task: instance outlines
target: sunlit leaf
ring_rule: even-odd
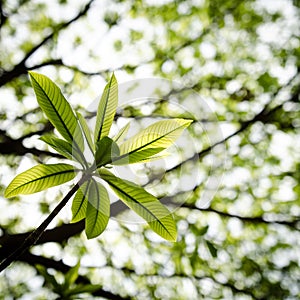
[[[47,269],[44,266],[40,265],[36,265],[35,267],[40,274],[41,275],[42,275],[47,283],[52,285],[52,286],[55,291],[59,291],[61,287],[57,281],[54,275],[48,273]]]
[[[146,220],[152,229],[154,231],[162,237],[167,240],[175,242],[177,237],[176,226],[172,215],[166,207],[159,202],[159,200],[139,186],[131,182],[117,177],[107,170],[104,169],[100,169],[99,172],[100,177],[108,183],[112,189],[121,200],[130,208],[134,211],[145,220]]]
[[[206,240],[206,243],[209,251],[213,258],[216,258],[217,256],[217,250],[216,248],[210,241]]]
[[[29,72],[32,83],[36,96],[39,105],[48,118],[61,135],[69,142],[74,143],[74,147],[78,149],[77,150],[82,152],[84,146],[83,137],[81,131],[76,129],[79,125],[76,117],[70,105],[65,98],[57,85],[45,75],[39,74],[31,71]]]
[[[104,186],[98,182],[93,179],[89,187],[88,196],[88,200],[86,212],[85,231],[88,239],[94,238],[100,235],[105,229],[108,223],[109,218],[110,214],[110,203],[109,196]]]
[[[47,165],[41,164],[30,169],[16,176],[12,181],[7,188],[5,192],[5,197],[9,198],[15,196],[19,194],[32,194],[46,189],[51,187],[56,186],[71,180],[76,176],[76,170],[73,166],[66,164],[49,164]]]
[[[104,136],[108,136],[116,111],[117,106],[118,102],[118,86],[116,78],[115,79],[114,73],[106,86],[104,90],[98,107],[97,114],[95,130],[94,135],[95,142],[100,141]]]
[[[138,133],[132,137],[128,139],[120,145],[120,161],[125,161],[124,158],[128,157],[128,161],[130,161],[130,157],[133,157],[133,161],[137,162],[137,156],[143,159],[147,158],[145,149],[153,149],[148,153],[154,153],[151,156],[158,153],[172,145],[179,136],[181,135],[182,131],[192,123],[192,120],[176,119],[171,120],[164,120],[157,122],[143,130]],[[114,164],[118,164],[117,159]],[[153,152],[158,151],[155,153]]]
[[[128,132],[130,126],[130,122],[129,122],[123,127],[122,127],[118,133],[118,134],[115,135],[113,139],[116,143],[120,143],[125,139],[126,135]]]
[[[86,212],[88,197],[88,191],[90,183],[90,180],[82,185],[76,193],[72,203],[72,208],[71,206],[72,214],[72,223],[77,222],[85,218],[86,216]]]
[[[87,142],[89,147],[92,152],[94,152],[95,148],[92,139],[91,131],[83,116],[78,112],[76,112],[77,116],[78,119],[81,126],[82,130]]]
[[[144,162],[148,162],[152,160],[158,159],[165,156],[157,157],[158,156],[154,156],[165,149],[161,147],[157,147],[159,148],[149,148],[139,151],[133,153],[120,159],[116,158],[113,162],[114,165],[122,165],[136,163]]]
[[[80,265],[80,262],[78,262],[74,267],[70,268],[70,269],[65,275],[65,288],[69,288],[75,282],[78,277],[78,273]]]
[[[98,167],[112,162],[112,160],[118,156],[119,156],[119,148],[117,144],[110,138],[106,136],[96,143],[96,152],[95,157],[96,163]]]
[[[102,285],[84,284],[79,284],[74,287],[75,288],[69,289],[66,293],[66,295],[77,295],[83,293],[92,293],[98,291],[104,287]],[[82,299],[80,298],[78,297],[78,299]]]
[[[60,139],[53,135],[45,135],[41,137],[40,138],[40,139],[50,146],[56,151],[60,154],[69,159],[72,160],[74,159],[82,164],[84,164],[84,162],[80,153],[73,145],[68,142],[64,140]]]

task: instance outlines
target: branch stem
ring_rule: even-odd
[[[25,251],[36,243],[40,238],[48,226],[75,193],[79,189],[82,184],[90,178],[91,174],[84,174],[81,178],[73,187],[61,201],[41,224],[41,225],[37,228],[24,240],[23,244],[19,247],[0,263],[0,272],[7,268],[12,262],[18,259]]]

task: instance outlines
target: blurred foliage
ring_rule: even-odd
[[[121,210],[110,223],[107,231],[96,241],[87,241],[82,234],[70,235],[68,240],[43,242],[33,248],[29,256],[11,266],[0,278],[1,299],[56,299],[69,289],[58,290],[49,280],[64,285],[70,275],[70,267],[80,260],[79,275],[72,283],[71,289],[91,287],[89,294],[79,294],[85,299],[300,299],[300,232],[300,163],[300,106],[299,102],[300,80],[300,3],[295,0],[262,1],[196,0],[177,1],[159,0],[95,0],[88,6],[80,1],[16,1],[2,1],[0,8],[0,130],[1,192],[15,174],[38,161],[48,162],[56,159],[39,142],[38,137],[45,130],[52,130],[38,110],[26,72],[32,68],[49,76],[61,86],[68,99],[88,117],[93,115],[84,111],[99,94],[112,70],[120,83],[137,79],[141,82],[151,76],[170,80],[156,87],[156,96],[124,105],[118,111],[115,126],[121,127],[127,119],[134,120],[133,132],[156,118],[191,116],[196,120],[189,130],[189,135],[173,151],[174,161],[150,164],[128,172],[158,196],[175,211],[179,235],[178,243],[171,244],[159,240],[145,225],[120,222],[128,218],[128,211]],[[32,198],[24,197],[9,201],[1,197],[1,243],[4,249],[7,239],[17,240],[16,234],[35,228],[61,198],[63,191],[54,190]],[[70,222],[70,216],[65,212],[53,227]],[[151,85],[147,81],[141,90],[146,94]]]

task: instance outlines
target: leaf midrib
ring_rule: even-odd
[[[96,141],[99,141],[101,136],[102,131],[105,118],[105,115],[108,104],[108,100],[110,95],[110,90],[112,85],[112,81],[113,77],[111,77],[107,91],[107,96],[105,102],[104,110],[101,118],[101,123]]]
[[[42,87],[36,79],[32,76],[33,79],[40,88],[42,92],[43,93],[50,104],[58,117],[63,126],[69,137],[74,144],[81,157],[83,158],[82,153],[79,146],[74,138],[72,134],[66,126],[63,120],[57,110],[48,96]],[[59,93],[61,93],[60,90]]]
[[[154,143],[160,139],[161,139],[175,131],[185,126],[186,125],[182,125],[178,127],[159,137],[154,140],[153,139],[150,143],[149,141],[148,143],[141,146],[129,152],[122,155],[114,160],[114,162],[124,158],[125,157],[130,155],[136,152],[137,152],[142,149],[153,143]],[[159,147],[162,148],[164,147]]]
[[[118,187],[113,183],[110,181],[109,183],[117,190],[122,193],[127,195],[131,200],[140,206],[144,209],[151,215],[152,215],[157,222],[164,228],[167,233],[168,231],[169,236],[173,239],[173,237],[172,235],[162,222],[146,207],[145,207],[139,202],[131,196],[130,195],[126,193]],[[154,222],[152,221],[146,221],[149,223]]]
[[[66,170],[55,173],[50,174],[37,178],[25,183],[20,185],[12,190],[12,192],[26,185],[31,184],[36,181],[45,179],[49,177],[54,176],[60,175],[66,173],[77,172],[81,170],[74,169],[72,170]],[[10,192],[9,194],[11,194]]]
[[[96,216],[93,221],[92,231],[93,232],[96,226],[99,213],[100,213],[98,208],[100,207],[100,199],[98,187],[96,181],[92,179],[95,186],[95,188],[97,196],[97,203]],[[95,208],[94,205],[93,207]]]
[[[74,215],[73,219],[74,218],[78,215],[78,214],[81,209],[81,208],[83,205],[84,201],[86,197],[86,194],[89,188],[90,181],[88,181],[87,184],[85,191],[83,192],[83,196],[80,204],[79,207]]]
[[[63,126],[65,129],[67,133],[72,141],[74,140],[73,137],[73,136],[69,130],[66,126],[57,110],[48,96],[42,87],[37,80],[33,77],[32,77],[37,84],[40,88],[42,92],[45,96],[55,112],[58,117],[63,125]]]

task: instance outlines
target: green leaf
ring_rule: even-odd
[[[70,268],[70,269],[65,275],[65,287],[66,289],[70,287],[75,282],[78,277],[78,273],[80,265],[80,262],[78,262],[74,267]]]
[[[144,151],[148,149],[152,149],[149,153],[155,152],[154,148],[157,149],[157,152],[152,154],[153,155],[167,148],[173,144],[177,138],[181,135],[182,131],[192,123],[192,120],[178,119],[174,119],[170,120],[164,120],[157,122],[143,130],[138,133],[132,137],[128,139],[122,144],[120,146],[120,160],[124,161],[124,158],[128,157],[128,161],[130,161],[130,157],[134,157],[133,160],[137,163],[137,156],[143,159],[147,158],[146,155],[147,152],[142,153],[141,151]],[[114,164],[118,164],[117,159]]]
[[[101,140],[104,136],[108,136],[116,111],[117,106],[118,102],[118,86],[116,78],[113,74],[109,82],[106,86],[104,90],[98,107],[96,123],[94,137],[95,143]]]
[[[86,210],[87,206],[88,198],[87,196],[90,183],[90,180],[82,185],[76,193],[72,203],[71,212],[72,210],[72,219],[71,223],[74,223],[79,221],[85,218],[86,216]]]
[[[88,239],[94,238],[100,235],[105,229],[108,223],[109,218],[110,214],[110,202],[108,193],[104,186],[93,179],[89,188],[87,208],[86,212],[85,231]]]
[[[51,187],[56,186],[71,180],[76,176],[76,170],[73,166],[66,164],[50,164],[46,165],[42,164],[34,167],[16,176],[9,185],[6,190],[4,195],[8,198],[15,196],[19,194],[32,194],[46,189]]]
[[[101,285],[83,284],[78,284],[77,286],[67,291],[66,295],[72,296],[70,295],[76,295],[84,293],[88,293],[90,294],[99,290],[103,288],[103,286]]]
[[[130,122],[129,122],[123,127],[122,127],[118,133],[113,139],[116,143],[119,142],[119,143],[123,141],[125,137],[128,132],[130,126]]]
[[[96,151],[95,158],[97,167],[102,166],[106,164],[111,163],[114,159],[115,158],[119,156],[119,148],[117,144],[110,138],[106,136],[96,143]]]
[[[51,284],[55,291],[60,291],[61,287],[57,281],[54,275],[49,274],[47,270],[44,266],[40,265],[37,265],[35,266],[38,272],[44,277],[45,281],[49,284]]]
[[[73,145],[68,142],[64,140],[60,139],[53,135],[45,135],[39,138],[41,140],[50,146],[59,153],[65,157],[71,160],[75,159],[77,161],[83,165],[84,165],[84,162],[80,153],[77,149],[73,147]]]
[[[39,105],[48,118],[54,126],[65,139],[69,142],[74,143],[74,147],[78,149],[77,150],[82,152],[84,148],[84,144],[83,137],[81,131],[77,129],[79,125],[76,117],[70,105],[65,98],[62,93],[58,86],[51,80],[47,77],[41,74],[30,71],[29,73],[36,96]]]
[[[217,250],[215,246],[210,242],[206,240],[206,242],[208,249],[214,259],[215,258],[217,257]]]
[[[100,169],[99,172],[100,177],[108,183],[112,189],[121,200],[130,208],[134,211],[140,216],[147,221],[151,228],[158,234],[165,239],[171,241],[176,241],[177,235],[175,222],[172,215],[166,207],[159,202],[159,200],[139,186],[131,182],[117,177],[107,170],[103,169]]]
[[[91,131],[83,116],[78,112],[76,112],[77,116],[78,119],[82,129],[82,131],[86,139],[88,145],[91,151],[94,153],[95,148],[92,140]]]
[[[197,228],[197,234],[198,236],[202,236],[206,234],[209,228],[209,226],[207,225],[203,227],[198,230]]]
[[[113,162],[114,165],[122,165],[135,163],[146,162],[151,161],[151,158],[156,159],[158,159],[165,156],[157,157],[159,156],[153,156],[160,152],[166,149],[160,147],[156,148],[149,148],[136,152],[135,152],[128,156],[123,157],[122,159],[116,158]]]

